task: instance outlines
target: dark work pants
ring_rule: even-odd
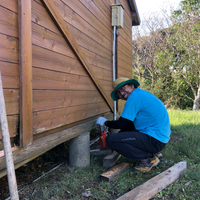
[[[136,161],[147,158],[152,158],[154,153],[158,153],[160,151],[164,148],[166,144],[159,141],[152,137],[138,131],[133,127],[132,126],[131,131],[128,127],[129,130],[126,129],[122,130],[118,133],[107,136],[106,139],[107,144],[109,147],[125,157]]]

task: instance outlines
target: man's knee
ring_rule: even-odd
[[[112,145],[112,135],[108,135],[106,138],[106,142],[109,147],[113,146]]]

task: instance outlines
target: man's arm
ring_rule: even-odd
[[[105,122],[105,126],[116,129],[123,129],[131,123],[133,124],[133,122],[129,120],[122,117],[121,116],[118,120],[114,121],[107,121]]]

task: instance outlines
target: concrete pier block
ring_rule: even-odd
[[[69,165],[72,167],[78,167],[82,168],[86,167],[90,165],[90,132],[86,132],[77,137],[70,140],[69,143]]]

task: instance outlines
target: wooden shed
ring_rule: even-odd
[[[0,68],[3,85],[7,116],[15,166],[16,168],[58,145],[79,135],[93,128],[97,117],[101,116],[105,116],[111,120],[113,117],[113,102],[110,96],[112,90],[113,74],[113,28],[111,25],[111,5],[116,3],[115,0],[20,0],[0,0]],[[123,4],[123,28],[117,31],[115,58],[115,77],[132,77],[132,26],[140,25],[140,21],[136,5],[135,0],[118,0],[117,4]],[[6,167],[3,149],[1,133],[0,136],[0,174]],[[123,102],[119,102],[117,106],[117,112],[123,108]]]

